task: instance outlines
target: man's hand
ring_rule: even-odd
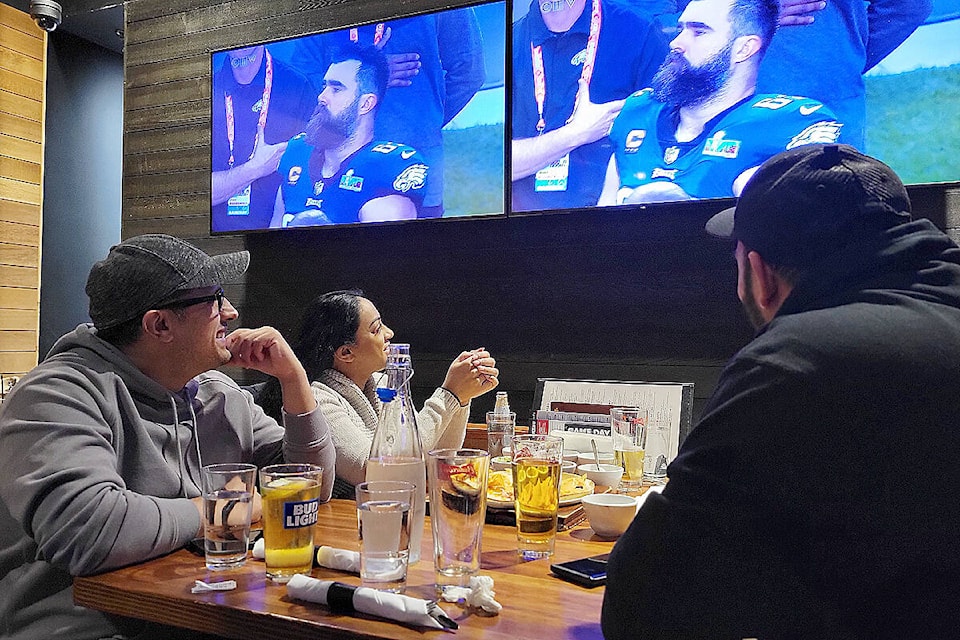
[[[678,185],[670,182],[656,181],[631,189],[627,187],[621,188],[617,194],[617,204],[636,204],[685,200],[693,199]]]
[[[421,66],[419,53],[412,52],[408,53],[385,54],[389,72],[387,88],[398,87],[408,87],[412,85],[412,78],[419,74]],[[392,34],[392,28],[387,26],[381,39],[375,46],[378,50],[382,50],[389,40]]]
[[[332,224],[329,219],[321,210],[306,210],[306,211],[295,214],[286,227],[291,227],[314,226]]]
[[[226,345],[232,356],[229,364],[259,371],[283,380],[295,377],[303,371],[299,361],[279,331],[269,326],[255,329],[240,328],[226,336]]]
[[[824,9],[827,3],[822,0],[810,1],[812,0],[780,0],[779,26],[801,26],[810,24],[814,22],[816,13]]]
[[[288,142],[284,141],[276,144],[267,144],[264,140],[264,133],[263,128],[258,128],[254,151],[249,161],[256,170],[258,177],[263,177],[277,171],[281,158],[287,147]]]
[[[614,121],[624,105],[625,100],[616,100],[605,103],[595,103],[591,102],[588,82],[580,78],[573,113],[566,124],[573,129],[580,145],[591,143],[609,135]]]
[[[288,413],[299,415],[311,412],[317,407],[305,370],[289,345],[278,330],[267,326],[255,329],[238,329],[226,336],[226,345],[232,356],[229,364],[259,371],[277,378],[280,383],[284,410]]]

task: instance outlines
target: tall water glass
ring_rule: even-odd
[[[526,560],[552,556],[554,552],[557,524],[563,441],[562,437],[547,435],[515,436],[512,454],[512,469],[514,485],[514,496],[519,555]]]
[[[442,597],[450,587],[467,587],[471,577],[480,573],[481,541],[485,518],[489,455],[486,451],[474,449],[442,449],[430,451],[427,456],[427,465],[430,493],[431,522],[434,545],[435,585],[438,597]]]
[[[201,478],[203,503],[204,545],[206,567],[212,570],[226,569],[241,566],[245,561],[247,555],[253,496],[255,490],[257,467],[251,464],[237,463],[205,465],[201,470]]]
[[[413,523],[412,508],[416,493],[416,485],[403,481],[384,480],[360,483],[355,487],[360,545],[360,573],[362,586],[390,592],[403,592],[405,588]]]

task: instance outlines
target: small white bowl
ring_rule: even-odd
[[[562,459],[565,461],[570,461],[575,463],[573,464],[578,464],[578,459],[580,452],[576,450],[564,449],[562,453]]]
[[[638,508],[638,502],[636,498],[621,494],[590,494],[582,498],[582,505],[589,524],[598,537],[610,539],[617,538],[626,531],[636,515]]]
[[[600,464],[598,469],[597,463],[590,463],[588,464],[580,464],[577,468],[577,473],[585,476],[591,480],[597,485],[606,486],[616,489],[619,485],[623,472],[622,466],[611,464]]]
[[[578,465],[591,464],[596,465],[596,460],[592,452],[580,452],[577,459]],[[613,452],[599,451],[599,461],[601,465],[606,464],[614,464],[615,459]]]
[[[565,473],[575,473],[577,468],[576,462],[564,460],[561,464],[561,471]]]
[[[507,455],[500,455],[502,456],[497,456],[490,459],[490,466],[492,470],[501,470],[510,469],[512,461],[511,457]]]

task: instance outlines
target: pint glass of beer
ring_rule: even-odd
[[[548,557],[553,555],[557,528],[563,439],[559,436],[543,435],[516,436],[513,443],[512,468],[514,484],[514,495],[519,555],[526,560]]]
[[[295,574],[309,574],[312,567],[314,551],[314,526],[317,521],[320,489],[323,469],[319,466],[308,464],[278,464],[265,467],[260,470],[260,480],[262,501],[264,546],[267,577],[275,582],[286,583]]]

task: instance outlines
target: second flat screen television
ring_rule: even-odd
[[[212,91],[211,124],[212,129],[211,228],[216,233],[446,217],[502,215],[504,211],[505,121],[504,71],[506,19],[503,1],[395,19],[292,39],[216,52],[211,57]]]
[[[954,182],[960,177],[956,151],[960,141],[960,62],[960,2],[956,0],[909,0],[884,9],[874,2],[781,3],[785,15],[780,17],[776,0],[537,0],[517,0],[512,7],[512,213],[590,208],[600,205],[644,205],[691,199],[730,198],[737,195],[754,167],[777,152],[804,144],[846,142],[891,165],[907,184]]]

